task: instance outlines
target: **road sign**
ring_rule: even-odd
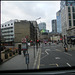
[[[26,42],[26,38],[22,38],[22,42]]]
[[[26,56],[26,64],[29,64],[29,54],[24,55]]]

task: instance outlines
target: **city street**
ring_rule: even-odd
[[[75,51],[74,50],[72,51],[73,50],[68,50],[68,52],[65,52],[62,44],[54,44],[54,43],[50,45],[49,44],[45,45],[46,44],[42,44],[40,54],[38,60],[37,70],[38,69],[44,68],[48,68],[61,67],[70,67],[75,66]]]
[[[35,59],[34,56],[34,47],[32,46],[33,47],[29,47],[28,51],[29,55],[29,63],[28,68],[31,69],[37,69],[48,68],[63,67],[70,67],[75,66],[75,59],[74,61],[75,57],[75,51],[73,50],[68,50],[68,52],[65,52],[63,47],[62,43],[59,44],[51,43],[51,45],[47,44],[46,45],[43,43],[42,43],[39,48],[35,50]],[[0,70],[16,70],[23,69],[27,69],[26,59],[26,55],[24,58],[23,51],[21,55],[18,55],[7,61],[0,65]]]

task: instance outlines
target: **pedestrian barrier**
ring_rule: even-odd
[[[13,51],[14,50],[7,49],[2,51],[1,52],[1,58],[3,61],[4,62],[10,59],[11,58],[12,58],[18,54],[18,50],[17,49]]]

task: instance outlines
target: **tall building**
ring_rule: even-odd
[[[73,28],[75,24],[75,12],[74,14],[75,10],[75,1],[71,1],[67,0],[65,1],[61,1],[60,6],[61,4],[61,20],[62,30],[62,34],[63,36],[68,34],[67,33],[66,31],[70,28]]]
[[[60,6],[61,7],[61,25],[62,25],[62,36],[65,37],[67,43],[69,42],[70,44],[75,43],[74,41],[75,41],[75,0],[66,0],[66,1],[61,1]],[[73,40],[73,41],[72,41]],[[70,42],[69,41],[70,41]]]
[[[46,24],[47,23],[43,22],[38,24],[39,28],[39,30],[43,30],[41,29],[46,30]]]
[[[55,18],[53,21],[52,19],[52,31],[53,33],[57,33],[57,22]]]
[[[60,10],[56,13],[57,23],[57,32],[60,33],[62,32],[61,21],[61,10]]]
[[[36,30],[32,22],[31,21],[21,20],[11,20],[7,22],[2,24],[1,27],[2,35],[5,40],[5,42],[21,42],[22,38],[26,38],[25,37],[29,40],[31,40],[35,41],[35,30]]]
[[[60,8],[62,11],[65,7],[66,6],[75,6],[75,0],[61,0],[60,4]]]
[[[35,26],[36,32],[35,33],[37,34],[36,39],[40,40],[39,39],[40,36],[39,31],[39,27],[36,21],[31,21],[31,23],[33,23],[34,28]]]

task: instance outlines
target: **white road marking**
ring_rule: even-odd
[[[43,56],[41,59],[45,58],[48,54],[49,55],[50,54],[46,51],[50,51],[50,49],[46,49],[45,51],[47,55]]]
[[[69,63],[66,63],[70,68],[71,66]]]
[[[50,49],[46,49],[46,51],[50,51]]]
[[[40,59],[41,55],[41,51],[40,49],[39,57],[37,69],[39,69],[40,65]]]
[[[45,49],[46,54],[49,55],[49,54]]]
[[[40,53],[43,54],[45,53]]]
[[[61,50],[57,49],[56,50],[56,51],[60,51],[61,53]]]
[[[43,56],[40,60],[46,57],[47,56],[49,55],[44,55],[46,56]]]
[[[48,64],[51,66],[55,66],[56,65],[58,67],[60,65],[56,64]]]
[[[57,67],[60,65],[56,64]]]
[[[73,56],[69,53],[63,52],[66,54],[70,56]]]
[[[40,64],[40,66],[45,66],[45,64]]]
[[[60,57],[55,57],[55,59],[60,59]]]
[[[38,54],[39,54],[39,49],[37,53],[34,63],[33,69],[35,68],[36,62],[37,62]],[[35,48],[36,49],[36,48]],[[35,50],[36,51],[36,50]]]

